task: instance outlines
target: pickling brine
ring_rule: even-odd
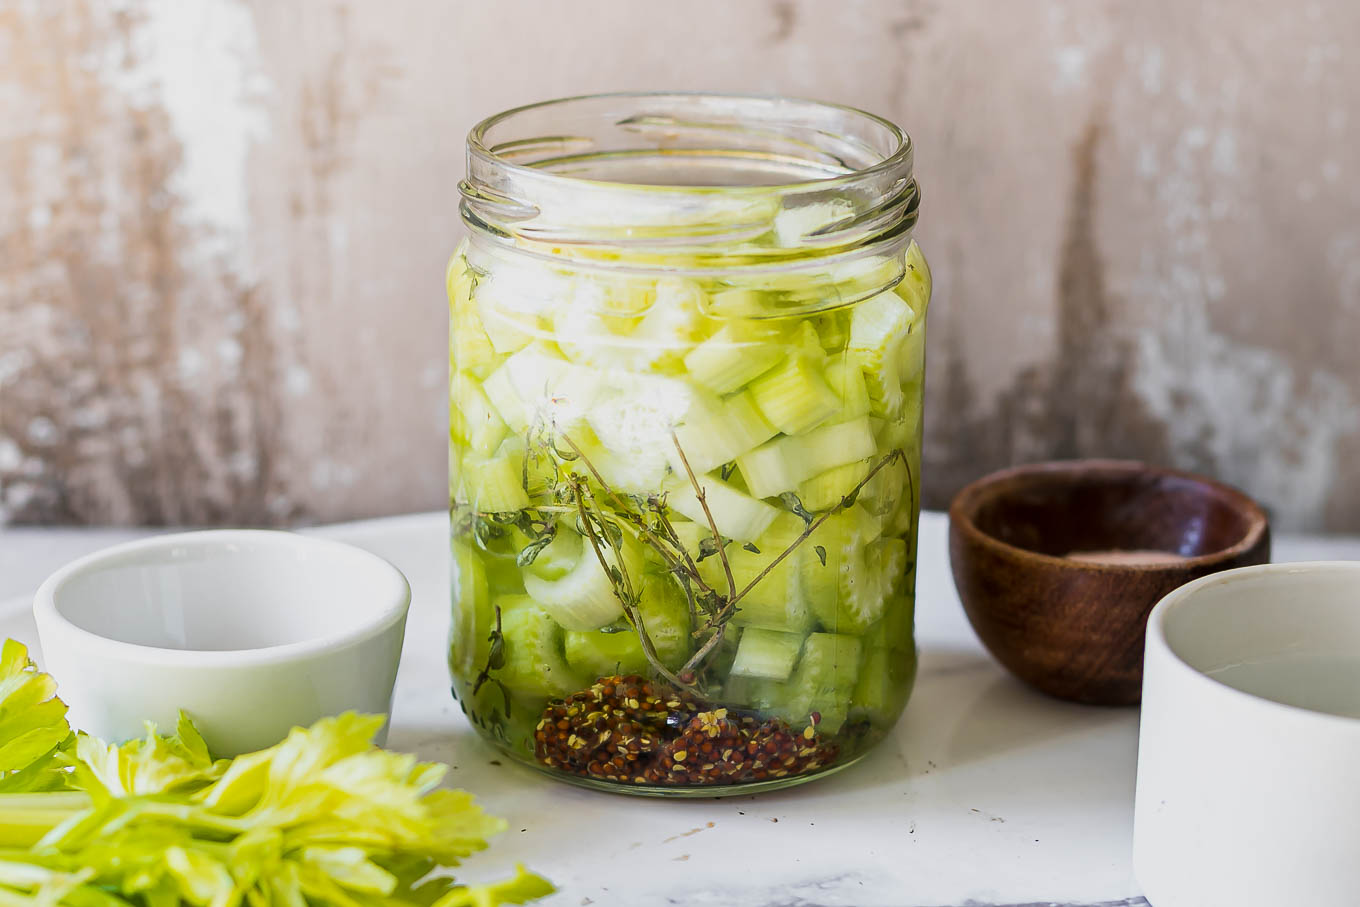
[[[906,703],[915,673],[913,605],[928,267],[910,238],[917,198],[905,136],[884,121],[841,108],[765,99],[638,95],[556,101],[489,120],[471,135],[464,213],[472,234],[450,262],[450,465],[453,622],[449,658],[455,693],[473,725],[518,758],[573,781],[639,793],[712,795],[797,782],[848,764],[889,731]],[[834,115],[866,145],[852,170],[814,156],[781,103],[801,116]],[[668,142],[644,129],[621,150],[614,129],[623,123],[668,123]],[[586,135],[567,151],[552,118],[564,117]],[[788,159],[771,160],[769,129],[790,132]],[[524,137],[510,128],[525,117],[548,137]]]

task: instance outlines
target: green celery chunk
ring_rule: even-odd
[[[783,680],[790,675],[801,651],[804,638],[803,634],[783,632],[756,627],[747,627],[742,631],[735,659],[731,668],[731,675]]]
[[[815,723],[817,730],[824,734],[835,734],[848,718],[851,697],[855,689],[863,656],[863,645],[858,637],[829,633],[813,633],[806,638],[798,665],[782,690],[776,693],[777,700],[771,709],[796,728]]]
[[[534,557],[524,568],[526,572],[541,579],[551,581],[561,579],[571,572],[579,562],[584,552],[585,543],[578,533],[560,524],[548,544],[539,549]]]
[[[683,475],[685,461],[696,474],[706,473],[737,458],[774,437],[777,431],[763,416],[749,393],[737,393],[724,400],[708,397],[699,398],[687,413],[684,422],[675,429],[675,438],[684,454],[684,462],[672,450],[671,461],[674,471]]]
[[[682,591],[668,575],[654,574],[648,577],[641,593],[638,608],[645,629],[661,662],[671,670],[678,670],[690,654],[690,618],[687,601]],[[650,669],[637,631],[626,618],[620,624],[593,631],[566,631],[565,636],[565,652],[568,663],[577,671],[593,679],[616,674],[647,674]]]
[[[862,416],[867,416],[871,411],[871,404],[864,375],[858,364],[843,356],[831,362],[827,367],[825,373],[827,383],[840,400],[840,415],[843,420],[848,420]]]
[[[771,524],[780,513],[778,509],[740,491],[728,483],[712,475],[696,476],[699,486],[704,492],[706,505],[720,534],[726,537],[743,541],[755,541]],[[665,486],[667,504],[674,510],[703,526],[708,526],[707,516],[688,477],[676,477]]]
[[[900,415],[904,402],[902,382],[914,375],[902,373],[906,363],[904,347],[909,334],[916,327],[916,314],[902,298],[893,292],[885,292],[856,305],[852,316],[850,338],[847,348],[851,360],[859,365],[865,376],[873,415],[892,420]]]
[[[462,457],[460,479],[462,485],[458,498],[468,503],[477,511],[483,513],[504,513],[521,510],[529,506],[530,501],[522,483],[522,473],[519,460],[511,457],[498,456],[489,459],[472,454]]]
[[[465,541],[453,541],[451,552],[451,596],[452,616],[449,658],[450,669],[460,677],[474,676],[486,663],[489,649],[486,628],[494,625],[486,570],[479,554]]]
[[[914,681],[917,667],[917,655],[914,648],[903,653],[883,647],[869,647],[851,698],[849,717],[867,720],[880,729],[889,730],[896,721],[905,705]]]
[[[871,468],[871,460],[867,459],[835,467],[798,484],[798,496],[804,507],[810,511],[817,511],[829,509],[837,505],[864,481]]]
[[[783,332],[778,326],[764,322],[733,321],[725,325],[684,356],[684,366],[694,380],[715,393],[726,394],[737,390],[773,367],[785,356]]]
[[[456,370],[466,372],[483,380],[499,363],[499,357],[483,327],[479,313],[471,298],[474,285],[474,276],[460,254],[456,254],[450,263],[447,280],[450,305],[450,345],[451,363]]]
[[[473,453],[485,457],[493,455],[505,436],[507,427],[475,379],[465,373],[455,373],[451,381],[449,417],[451,441],[467,446]]]
[[[750,383],[750,390],[757,405],[771,424],[787,435],[796,435],[810,430],[834,416],[840,410],[840,400],[828,385],[819,368],[804,355],[796,354],[787,357],[782,364]]]
[[[584,678],[569,666],[563,653],[563,630],[550,614],[528,596],[504,596],[494,601],[499,608],[503,639],[504,664],[491,675],[517,696],[538,697],[564,696],[585,686]]]
[[[742,475],[753,495],[764,498],[795,490],[800,483],[828,470],[872,456],[877,450],[869,420],[865,416],[848,421],[825,425],[802,436],[777,438],[738,458],[737,463]]]
[[[483,382],[483,389],[505,423],[517,433],[523,434],[535,425],[555,427],[558,431],[569,431],[579,424],[602,389],[602,380],[598,373],[565,360],[548,344],[536,343],[519,350],[509,357]]]
[[[585,416],[602,445],[632,477],[628,490],[643,493],[656,491],[670,467],[670,459],[674,454],[673,434],[678,426],[698,404],[702,393],[683,380],[653,375],[630,374],[607,385],[601,383]]]
[[[618,369],[635,372],[679,371],[682,357],[693,348],[704,327],[702,289],[694,281],[670,276],[654,281],[630,278],[622,289],[612,286],[619,282],[581,274],[577,279],[572,303],[553,313],[554,337],[564,354],[575,362],[603,369]]]
[[[907,564],[907,542],[899,537],[881,538],[881,522],[862,506],[857,505],[830,517],[809,539],[813,555],[801,558],[803,588],[811,609],[824,629],[834,632],[860,634],[882,617],[889,597],[904,583]],[[816,548],[825,552],[826,561],[824,565]]]
[[[614,622],[623,615],[623,607],[615,592],[613,582],[600,563],[601,554],[609,566],[622,571],[636,582],[640,579],[644,556],[638,543],[632,536],[624,533],[621,546],[601,544],[599,556],[588,540],[582,541],[579,557],[569,570],[556,579],[547,579],[527,570],[523,577],[525,590],[558,624],[569,630],[595,630]],[[558,533],[569,532],[559,523]]]
[[[798,540],[804,528],[803,521],[789,513],[783,512],[754,543],[755,551],[733,544],[727,546],[726,555],[738,593],[755,583],[739,600],[731,622],[740,626],[753,626],[801,634],[810,629],[813,620],[800,586],[798,555],[807,542],[775,564],[776,558]],[[699,563],[700,573],[711,587],[726,593],[728,585],[721,558],[714,553]]]

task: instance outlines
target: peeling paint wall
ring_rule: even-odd
[[[1337,0],[1293,6],[1254,0],[1114,2],[893,0],[651,3],[599,0],[590,7],[528,2],[300,0],[0,0],[0,521],[291,524],[438,507],[443,499],[444,263],[457,238],[456,193],[465,130],[484,114],[544,97],[627,87],[772,91],[848,102],[890,115],[914,134],[925,201],[920,237],[937,273],[928,382],[926,497],[937,507],[966,480],[1008,463],[1054,456],[1129,455],[1210,472],[1253,491],[1287,527],[1360,531],[1360,66],[1347,41],[1360,32],[1360,5]]]

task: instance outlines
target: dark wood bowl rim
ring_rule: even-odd
[[[1150,465],[1135,460],[1083,459],[1033,463],[1008,468],[983,476],[961,489],[951,502],[949,513],[951,524],[973,541],[1000,554],[1019,560],[1032,559],[1040,563],[1072,570],[1129,573],[1177,572],[1208,566],[1240,556],[1258,544],[1268,527],[1268,516],[1258,503],[1236,488],[1198,474]],[[1184,557],[1173,562],[1141,564],[1119,564],[1096,561],[1077,561],[1012,545],[981,530],[972,519],[980,506],[1010,491],[1028,484],[1027,479],[1068,475],[1074,477],[1103,475],[1145,475],[1182,479],[1210,490],[1248,518],[1248,527],[1242,538],[1231,546],[1193,557]]]

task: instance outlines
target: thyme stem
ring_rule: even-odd
[[[735,580],[725,550],[725,546],[715,520],[706,502],[706,492],[699,484],[676,435],[673,431],[670,436],[697,497],[698,502],[705,515],[714,539],[727,581],[729,601],[737,595]]]

